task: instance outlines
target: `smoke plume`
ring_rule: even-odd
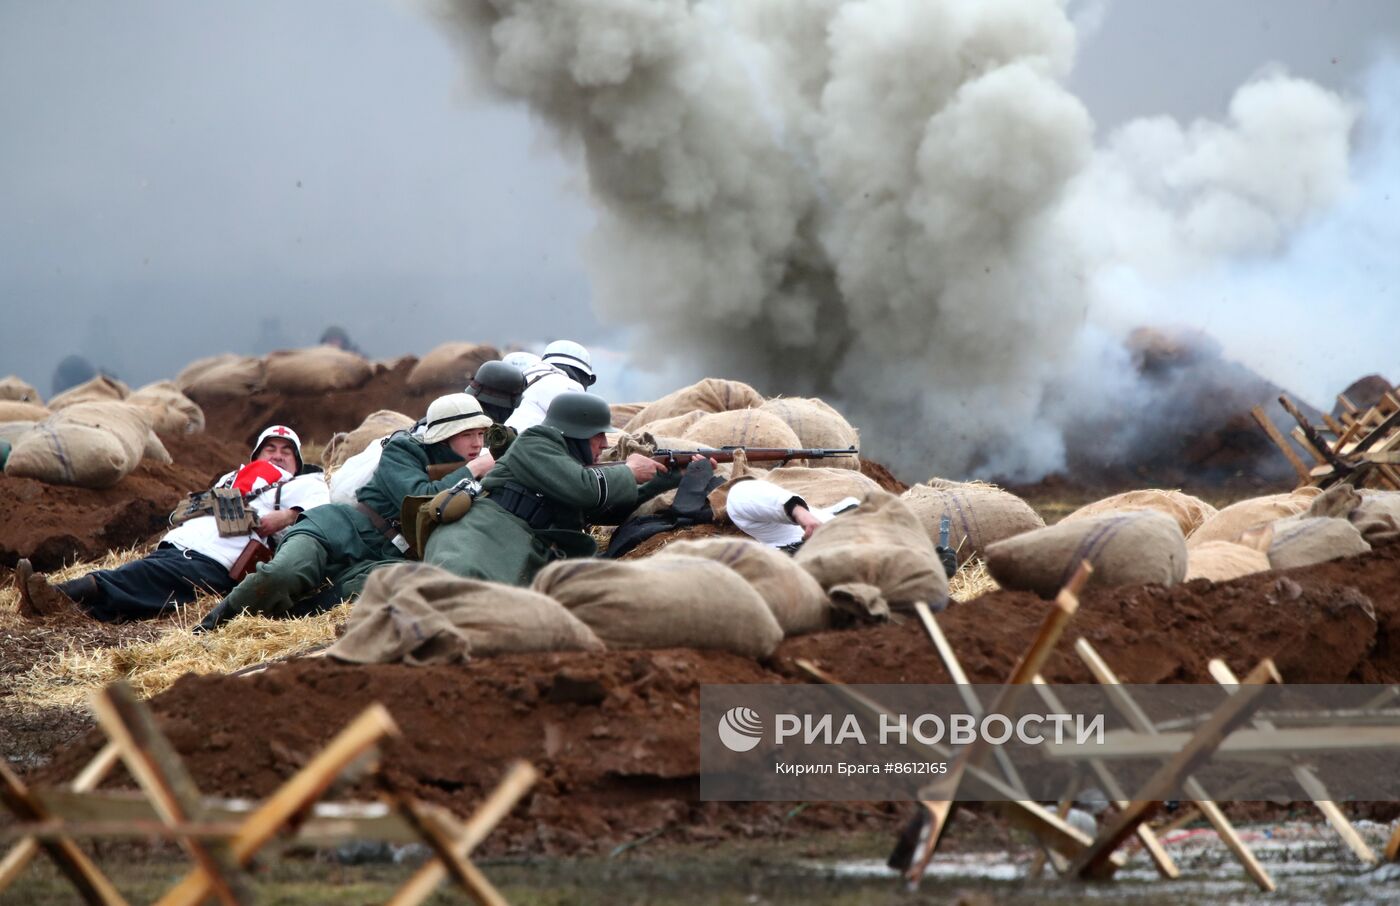
[[[1120,339],[1134,326],[1182,317],[1175,291],[1206,297],[1222,270],[1300,252],[1292,241],[1349,190],[1350,133],[1358,110],[1333,92],[1268,71],[1237,91],[1225,121],[1185,125],[1161,117],[1129,123],[1095,145],[1094,122],[1064,84],[1075,59],[1076,29],[1058,0],[569,0],[443,0],[438,12],[466,48],[474,84],[526,102],[582,160],[600,221],[588,248],[595,304],[603,319],[635,328],[637,365],[682,361],[700,373],[744,378],[768,394],[822,394],[862,427],[866,449],[912,476],[994,474],[1034,477],[1063,464],[1070,421],[1130,405],[1139,388]]]

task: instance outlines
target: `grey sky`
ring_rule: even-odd
[[[591,221],[576,173],[523,111],[470,99],[461,82],[463,65],[431,20],[410,6],[388,0],[73,3],[8,0],[0,7],[0,374],[15,372],[48,392],[52,368],[65,353],[80,352],[135,384],[170,375],[193,358],[222,351],[263,352],[268,344],[309,345],[329,323],[340,323],[374,357],[424,351],[445,338],[535,341],[566,334],[591,342],[617,339],[594,322],[578,246]],[[1077,9],[1102,12],[1099,30],[1085,39],[1072,85],[1104,129],[1142,113],[1219,116],[1239,83],[1270,61],[1340,88],[1361,72],[1379,41],[1400,33],[1400,4],[1387,0],[1183,0],[1169,4],[1136,0],[1108,5],[1076,3]]]

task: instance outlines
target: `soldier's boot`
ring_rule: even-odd
[[[52,616],[67,612],[74,612],[78,610],[76,602],[50,583],[42,573],[36,573],[28,559],[22,558],[17,563],[15,572],[16,582],[20,594],[19,613],[26,618],[35,619]]]

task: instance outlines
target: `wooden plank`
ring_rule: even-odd
[[[72,840],[65,837],[54,840],[41,840],[39,845],[74,887],[83,901],[96,906],[125,906],[126,901],[101,871]],[[21,822],[45,822],[50,817],[18,776],[14,774],[4,760],[0,760],[0,799]]]
[[[402,814],[417,830],[433,851],[438,862],[444,865],[449,875],[481,906],[510,906],[506,900],[464,854],[459,853],[454,843],[462,831],[446,811],[418,801],[410,796],[396,797]]]
[[[1222,760],[1257,761],[1274,754],[1304,755],[1325,754],[1341,750],[1400,750],[1400,727],[1330,725],[1325,727],[1272,728],[1239,729],[1218,747],[1216,754]],[[1046,759],[1057,762],[1093,759],[1115,761],[1162,758],[1174,753],[1189,741],[1194,732],[1138,732],[1118,730],[1105,733],[1101,743],[1078,743],[1074,742],[1046,743],[1043,748]]]
[[[70,785],[72,790],[82,793],[95,789],[120,759],[117,747],[109,741],[82,770]],[[41,850],[39,843],[33,839],[21,839],[0,862],[0,893],[9,887]],[[49,813],[48,804],[41,803],[41,807]]]
[[[1340,446],[1340,440],[1346,429],[1338,422],[1327,413],[1323,413],[1322,416],[1324,423],[1337,439],[1331,446],[1335,453]]]
[[[1248,718],[1261,703],[1264,684],[1281,680],[1271,660],[1265,659],[1249,673],[1238,691],[1224,702],[1193,736],[1189,743],[1152,775],[1134,797],[1128,807],[1113,818],[1090,846],[1073,861],[1070,872],[1085,878],[1099,876],[1107,859],[1128,836],[1160,807],[1162,801],[1196,767],[1208,757],[1225,737]],[[1274,885],[1269,878],[1270,891]]]
[[[1312,451],[1321,457],[1320,461],[1325,462],[1333,466],[1339,474],[1346,475],[1350,470],[1350,466],[1334,453],[1332,449],[1313,427],[1306,417],[1292,402],[1285,393],[1279,397],[1280,404],[1297,422],[1306,442]]]
[[[1334,468],[1328,461],[1326,457],[1311,443],[1304,433],[1301,428],[1295,427],[1290,431],[1290,436],[1312,457],[1319,466],[1326,466],[1330,468]]]
[[[1336,398],[1338,403],[1344,411],[1344,414],[1348,414],[1354,416],[1358,413],[1358,409],[1350,399],[1344,394],[1338,394]]]
[[[1291,773],[1346,844],[1366,864],[1375,864],[1378,860],[1375,854],[1360,836],[1328,794],[1321,780],[1307,767],[1295,764],[1291,769]],[[1239,681],[1222,659],[1212,659],[1208,664],[1208,669],[1214,679],[1228,690],[1233,691],[1239,686]],[[1254,722],[1255,726],[1266,731],[1276,729],[1271,722],[1261,719]],[[1346,737],[1345,731],[1339,731],[1338,736]]]
[[[155,806],[162,822],[172,830],[200,818],[200,794],[168,740],[158,728],[148,707],[138,699],[127,683],[118,681],[93,694],[91,705],[99,723],[119,752],[129,770]],[[227,906],[252,901],[252,894],[226,844],[216,841],[206,842],[195,837],[177,834],[175,838],[209,877],[213,894]]]
[[[506,775],[487,798],[462,826],[452,841],[452,851],[464,860],[518,803],[538,779],[537,771],[529,763],[521,761],[513,763]],[[433,859],[424,864],[394,895],[387,906],[416,906],[426,900],[447,875],[447,869],[440,859]]]
[[[1240,837],[1224,814],[1195,779],[1187,779],[1183,786],[1195,805],[1213,826],[1217,833],[1257,886],[1268,892],[1277,888],[1271,877]],[[1105,686],[1106,691],[1129,725],[1140,732],[1156,732],[1156,728],[1148,717],[1122,687],[1116,676],[1087,640],[1080,638],[1075,645],[1076,651],[1099,683]],[[1262,662],[1257,671],[1266,665]],[[1150,813],[1141,816],[1144,820]]]
[[[1308,468],[1294,450],[1291,444],[1278,429],[1261,406],[1254,406],[1251,411],[1252,416],[1292,466],[1297,474],[1301,483],[1308,484],[1311,480]]]
[[[1007,680],[988,709],[988,713],[1005,713],[1010,710],[1021,687],[1028,684],[1041,669],[1078,607],[1078,597],[1092,572],[1092,567],[1088,561],[1082,561],[1065,587],[1061,589],[1030,645],[1022,654]],[[957,752],[946,776],[923,791],[939,798],[922,798],[920,804],[927,812],[928,832],[920,841],[905,877],[912,884],[918,883],[937,849],[951,811],[962,776],[968,765],[978,763],[987,746],[979,735],[972,743]]]
[[[1386,438],[1390,430],[1400,425],[1400,410],[1397,410],[1384,419],[1375,427],[1358,440],[1352,453],[1358,454],[1366,452],[1378,443]]]
[[[1015,825],[1035,834],[1053,849],[1063,855],[1071,857],[1083,850],[1092,840],[1089,836],[1074,828],[1034,801],[1018,799],[1015,791],[996,775],[976,765],[968,765],[967,774],[1005,800],[990,803],[1002,816]],[[826,673],[807,660],[798,658],[794,663],[806,675],[829,686],[854,706],[875,720],[890,713],[880,705],[847,685],[839,679]],[[929,761],[947,761],[954,755],[950,748],[941,744],[925,744],[912,739],[907,745]],[[1121,854],[1115,854],[1115,859],[1120,865],[1127,861]]]
[[[1168,879],[1179,878],[1180,870],[1163,846],[1156,833],[1144,823],[1135,830],[1139,840],[1161,876]],[[1121,810],[1129,805],[1128,797],[1116,779],[1100,759],[1090,759],[1088,763],[1091,769],[1116,807]],[[1053,713],[1067,714],[1071,713],[1045,680],[1037,674],[1033,682],[1042,699]]]
[[[325,792],[342,770],[387,734],[398,735],[396,724],[383,705],[376,703],[368,707],[309,762],[248,817],[232,844],[234,857],[243,865],[291,818]],[[159,906],[198,906],[209,894],[210,880],[201,867],[187,875],[158,902]]]
[[[980,720],[985,712],[952,647],[925,601],[915,602],[916,613],[928,634],[943,665],[953,681],[968,712]],[[999,767],[1009,783],[1018,790],[1024,792],[1025,786],[1008,754],[1000,747],[995,747],[993,753]]]

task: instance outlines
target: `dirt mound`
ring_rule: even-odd
[[[19,557],[29,557],[39,569],[52,569],[76,559],[95,559],[111,550],[142,542],[166,529],[168,516],[184,493],[209,486],[220,475],[247,458],[248,447],[206,434],[171,436],[165,442],[174,462],[165,465],[147,459],[112,488],[94,489],[55,485],[0,474],[0,543],[0,562],[12,568]]]
[[[790,805],[699,804],[696,725],[701,683],[801,683],[793,660],[806,657],[846,680],[874,683],[948,682],[917,623],[790,638],[769,660],[757,661],[725,653],[682,650],[503,656],[453,668],[351,667],[324,660],[293,661],[246,678],[187,676],[153,702],[164,726],[206,792],[265,797],[371,700],[381,700],[406,734],[388,746],[383,763],[391,783],[466,814],[515,757],[529,758],[545,778],[526,804],[489,843],[489,851],[590,852],[664,828],[677,840],[771,832],[781,826]],[[1088,682],[1089,674],[1068,652],[1068,641],[1085,635],[1128,682],[1209,682],[1206,659],[1219,655],[1240,672],[1271,655],[1289,682],[1400,681],[1400,563],[1400,544],[1355,559],[1282,573],[1265,573],[1218,585],[1198,580],[1168,589],[1149,585],[1091,590],[1044,673],[1054,682]],[[973,681],[997,682],[1010,670],[1050,605],[1031,594],[1000,592],[950,607],[939,619]],[[40,779],[66,778],[97,751],[101,739],[92,733],[40,772]],[[888,828],[889,807],[879,807],[862,817],[827,809],[819,821],[852,827],[873,819]],[[1380,630],[1365,610],[1374,606]],[[366,785],[353,794],[371,796]]]
[[[409,388],[407,378],[417,360],[407,357],[376,373],[359,388],[298,396],[263,390],[244,397],[201,402],[206,421],[206,430],[249,447],[263,428],[270,424],[287,424],[297,431],[303,442],[327,443],[337,431],[352,431],[371,413],[384,408],[418,418],[438,392],[419,392]]]
[[[908,490],[909,486],[896,477],[886,466],[873,460],[861,458],[860,463],[860,472],[867,477],[875,481],[882,489],[895,494],[901,494]]]

